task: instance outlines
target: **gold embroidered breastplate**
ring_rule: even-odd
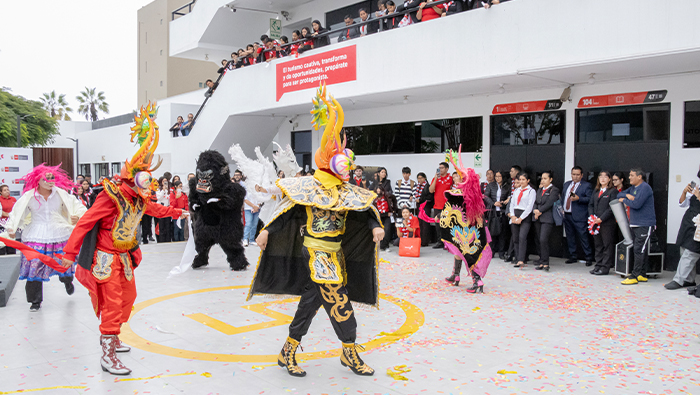
[[[139,244],[136,235],[141,218],[145,211],[145,201],[138,197],[136,204],[132,203],[130,198],[124,196],[117,185],[107,180],[104,184],[104,191],[115,203],[119,211],[118,215],[112,228],[112,237],[115,248],[131,250]]]
[[[306,206],[307,216],[307,230],[308,234],[316,238],[329,237],[335,237],[344,234],[346,221],[347,211],[335,211],[318,208],[314,206]]]

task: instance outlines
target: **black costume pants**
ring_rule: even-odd
[[[617,227],[616,221],[611,220],[600,223],[600,227],[599,234],[593,235],[595,252],[595,268],[607,271],[614,266],[615,258],[616,237]]]
[[[539,263],[543,265],[549,265],[549,259],[550,255],[549,250],[549,238],[554,225],[555,224],[549,223],[541,223],[540,221],[536,221],[535,224],[536,235],[535,239],[539,256],[540,256]]]
[[[648,257],[651,233],[653,228],[648,226],[642,227],[631,227],[634,237],[634,241],[633,245],[634,255],[634,265],[631,277],[637,278],[639,275],[646,277],[648,268]]]
[[[43,281],[27,281],[26,284],[25,289],[28,303],[37,304],[42,303],[43,299]],[[73,276],[59,276],[59,281],[64,284],[73,282]]]
[[[314,283],[310,279],[301,298],[293,320],[289,328],[289,336],[297,341],[301,341],[302,337],[306,334],[319,308],[323,306],[328,315],[334,330],[340,341],[344,343],[354,343],[356,338],[356,330],[357,324],[352,306],[348,298],[347,291],[342,284],[322,284]]]
[[[356,329],[357,325],[354,312],[345,287],[341,284],[321,284],[313,282],[309,279],[298,305],[294,318],[289,328],[289,337],[301,342],[302,336],[306,335],[313,319],[321,305],[326,310],[334,330],[340,341],[344,343],[354,343],[356,339]],[[307,263],[310,258],[307,248],[302,248],[302,254]]]
[[[152,237],[152,217],[149,215],[144,214],[142,217],[141,221],[142,233],[142,240],[145,244],[147,242],[149,237]]]

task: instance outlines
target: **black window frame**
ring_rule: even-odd
[[[92,172],[92,165],[89,163],[83,163],[79,165],[79,173],[77,174],[81,174],[85,177],[91,176]]]
[[[312,158],[313,142],[313,132],[310,130],[303,130],[301,131],[292,131],[290,137],[290,144],[295,155],[298,163],[305,171],[307,171],[313,168]],[[309,142],[308,146],[303,149],[297,147],[297,136],[302,133],[308,133],[309,138]]]

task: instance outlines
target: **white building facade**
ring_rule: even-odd
[[[226,155],[229,146],[238,142],[250,157],[257,145],[270,155],[273,141],[294,146],[301,163],[311,164],[321,133],[310,130],[310,100],[318,83],[304,83],[305,76],[326,75],[329,91],[345,109],[345,124],[359,165],[387,167],[390,180],[397,181],[404,166],[431,176],[444,157],[443,150],[463,144],[463,162],[483,174],[488,168],[507,170],[516,163],[535,176],[545,170],[553,170],[557,186],[568,180],[571,167],[581,165],[587,178],[602,170],[627,172],[634,166],[649,171],[656,198],[660,242],[667,255],[666,268],[675,268],[678,252],[674,242],[683,212],[676,203],[681,191],[696,175],[700,161],[700,31],[694,28],[700,1],[679,0],[671,6],[652,0],[587,1],[565,0],[513,0],[488,9],[479,9],[363,37],[317,49],[302,54],[228,72],[200,114],[190,136],[174,138],[167,131],[178,115],[197,112],[204,98],[202,90],[161,101],[157,120],[161,131],[160,155],[164,158],[163,170],[182,176],[195,170],[194,160],[202,150],[217,149]],[[191,13],[170,21],[170,56],[198,60],[227,58],[230,53],[269,32],[270,20],[281,16],[283,35],[319,19],[325,24],[333,12],[355,3],[338,0],[288,0],[271,3],[262,10],[256,1],[198,0]],[[79,139],[79,162],[86,165],[122,163],[134,150],[128,140],[129,124],[95,130],[62,124],[62,135]],[[310,64],[336,55],[347,56],[332,64],[348,64],[335,70]],[[298,75],[317,66],[321,72]],[[284,87],[289,77],[300,85]],[[61,146],[71,147],[76,144],[69,140]]]

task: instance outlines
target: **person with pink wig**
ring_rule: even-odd
[[[440,236],[449,252],[454,255],[454,269],[452,275],[445,280],[456,286],[459,286],[462,263],[464,261],[473,280],[473,285],[466,291],[470,293],[483,292],[483,277],[485,276],[492,257],[492,252],[489,244],[491,239],[486,226],[484,217],[485,207],[482,196],[479,181],[479,177],[472,168],[464,168],[461,161],[461,146],[458,154],[452,151],[447,151],[447,160],[451,162],[457,170],[454,176],[456,187],[444,192],[445,198],[445,205],[440,215],[434,219],[430,218],[426,215],[422,205],[419,215],[425,222],[438,222],[440,229]]]
[[[41,163],[22,179],[25,183],[23,195],[14,206],[5,227],[7,233],[0,235],[14,239],[18,230],[22,230],[21,237],[23,243],[37,251],[52,258],[57,254],[62,254],[67,241],[77,221],[88,210],[69,192],[76,187],[66,173],[58,166],[47,166]],[[43,283],[49,281],[51,276],[58,275],[68,294],[72,295],[74,291],[73,283],[74,267],[69,268],[63,274],[43,263],[38,259],[28,259],[22,253],[19,280],[27,280],[26,287],[27,302],[31,304],[30,311],[35,312],[39,310],[43,299]]]

